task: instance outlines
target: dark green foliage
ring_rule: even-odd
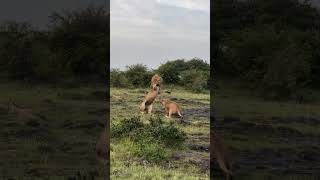
[[[135,87],[145,87],[151,84],[150,83],[150,82],[152,75],[150,71],[148,71],[148,69],[145,65],[141,64],[137,64],[128,66],[127,65],[127,69],[125,73],[126,77],[130,83],[132,85]]]
[[[64,79],[106,81],[108,64],[107,60],[108,54],[108,40],[109,26],[108,28],[109,15],[105,7],[88,7],[88,8],[76,11],[61,13],[53,13],[50,17],[49,29],[47,31],[39,30],[26,23],[6,22],[0,26],[0,65],[1,75],[7,78],[11,78],[19,80],[26,80],[42,82],[46,81],[64,81]]]
[[[150,123],[146,124],[142,123],[138,117],[131,117],[133,118],[125,119],[121,120],[118,124],[112,124],[111,129],[111,138],[122,138],[127,137],[133,140],[137,146],[136,154],[141,157],[151,162],[159,162],[165,160],[168,156],[169,151],[166,148],[180,147],[186,138],[186,134],[175,127],[171,124],[166,124],[158,117],[149,119]]]
[[[187,70],[196,70],[205,71],[209,72],[210,68],[210,65],[203,60],[198,58],[194,58],[188,61],[178,59],[178,60],[169,61],[164,64],[161,65],[156,71],[160,74],[163,79],[165,83],[172,84],[181,84],[182,80],[181,79],[181,73]]]
[[[118,124],[112,124],[111,129],[111,137],[121,138],[122,137],[126,136],[136,130],[144,127],[144,125],[140,120],[140,118],[136,117],[131,117],[133,118],[124,119]]]
[[[60,63],[62,67],[68,70],[75,76],[96,76],[99,78],[105,78],[107,65],[107,52],[108,34],[109,30],[108,25],[108,15],[107,10],[103,7],[93,8],[95,7],[90,7],[81,11],[66,12],[65,14],[54,13],[50,16],[51,24],[50,45],[52,50],[59,58]]]
[[[201,92],[206,89],[208,88],[209,72],[210,71],[204,71],[192,69],[191,70],[187,70],[182,72],[181,75],[181,81],[186,88],[191,90],[195,92]]]
[[[180,77],[179,76],[182,71],[186,70],[185,61],[183,60],[178,59],[179,60],[170,61],[166,62],[166,63],[161,65],[157,70],[158,73],[160,74],[164,81],[165,82],[169,84],[175,83],[175,84],[179,82],[180,81]]]
[[[142,64],[138,64],[127,66],[127,68],[124,72],[117,69],[112,69],[110,73],[110,78],[111,86],[116,87],[147,87],[150,85],[150,81],[152,77],[155,73],[159,73],[163,79],[163,83],[167,85],[179,85],[187,88],[191,90],[196,92],[200,92],[208,88],[208,81],[209,77],[210,65],[203,60],[198,58],[194,58],[188,61],[177,59],[179,60],[175,60],[169,61],[162,65],[157,69],[153,71],[149,70],[146,66]]]
[[[126,72],[121,71],[117,69],[111,69],[110,74],[110,85],[113,87],[130,87],[131,84],[128,79],[125,73]]]
[[[232,77],[237,81],[240,79],[248,83],[254,92],[266,98],[279,99],[289,99],[297,94],[303,89],[311,87],[316,87],[319,82],[319,45],[320,15],[318,11],[312,7],[307,2],[295,0],[284,0],[280,1],[274,0],[266,1],[262,0],[242,1],[232,1],[234,0],[222,1],[215,1],[214,11],[215,21],[214,23],[216,32],[214,50],[215,68],[218,75]]]

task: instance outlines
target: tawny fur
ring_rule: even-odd
[[[109,133],[107,133],[107,125],[102,132],[98,141],[96,145],[96,155],[98,162],[102,163],[103,165],[103,175],[105,178],[109,178],[110,174],[110,137]]]
[[[173,114],[176,114],[180,116],[181,119],[183,119],[183,118],[180,106],[176,103],[167,99],[161,99],[160,102],[165,109],[165,116],[169,118],[171,118],[172,113]]]
[[[162,83],[162,78],[157,74],[156,74],[152,77],[150,86],[151,90],[154,86],[155,85],[159,87],[159,91],[160,91],[161,81]]]
[[[226,175],[227,179],[228,180],[232,175],[232,166],[228,149],[221,139],[216,133],[212,131],[210,134],[211,134],[210,140],[210,144],[211,148],[210,149],[210,153],[217,161],[220,167]]]
[[[148,113],[149,114],[151,113],[153,108],[153,104],[160,90],[161,78],[158,74],[156,74],[152,77],[151,81],[150,90],[146,96],[145,97],[143,101],[140,106],[140,112]]]

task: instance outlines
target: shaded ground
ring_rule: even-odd
[[[234,172],[238,179],[261,179],[265,178],[278,179],[290,179],[294,178],[305,179],[319,179],[320,175],[320,106],[319,101],[310,102],[307,104],[296,104],[292,102],[279,102],[265,101],[254,96],[250,96],[248,92],[238,87],[232,86],[234,84],[230,83],[227,85],[222,84],[222,88],[216,90],[216,105],[214,110],[217,118],[215,125],[218,132],[222,134],[227,144],[231,147],[234,164]],[[216,174],[220,174],[219,169]]]

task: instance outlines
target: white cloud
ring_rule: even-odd
[[[209,13],[210,11],[210,0],[155,0],[159,3],[162,3],[167,5],[174,6],[191,10],[205,11],[203,12]]]
[[[210,0],[170,0],[111,0],[111,7],[111,67],[117,67],[140,62],[152,66],[156,64],[149,61],[156,61],[159,65],[161,60],[179,57],[192,58],[192,54],[209,61],[210,33],[210,16],[208,12]]]

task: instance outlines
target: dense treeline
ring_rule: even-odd
[[[146,87],[150,85],[150,80],[152,76],[156,73],[160,74],[165,84],[171,86],[181,86],[196,92],[200,92],[208,88],[208,84],[210,68],[210,65],[203,60],[198,58],[194,58],[187,61],[180,59],[169,61],[159,66],[157,69],[153,70],[148,69],[144,64],[138,64],[127,66],[126,70],[122,71],[118,69],[112,69],[110,74],[110,78],[111,86],[116,87]]]
[[[231,0],[216,0],[214,3],[214,33],[212,34],[214,41],[213,49],[214,63],[217,77],[226,76],[233,78],[239,78],[248,83],[253,90],[262,96],[274,99],[287,99],[301,97],[306,88],[320,89],[320,15],[317,9],[313,8],[308,1],[290,0],[249,0],[245,1]]]
[[[68,79],[74,81],[80,80],[85,81],[93,80],[98,81],[106,81],[108,62],[108,54],[109,22],[109,15],[106,7],[89,7],[85,9],[60,13],[53,13],[49,18],[50,22],[47,30],[40,30],[27,23],[5,22],[0,25],[0,70],[2,78],[20,80],[31,82],[60,82]]]

